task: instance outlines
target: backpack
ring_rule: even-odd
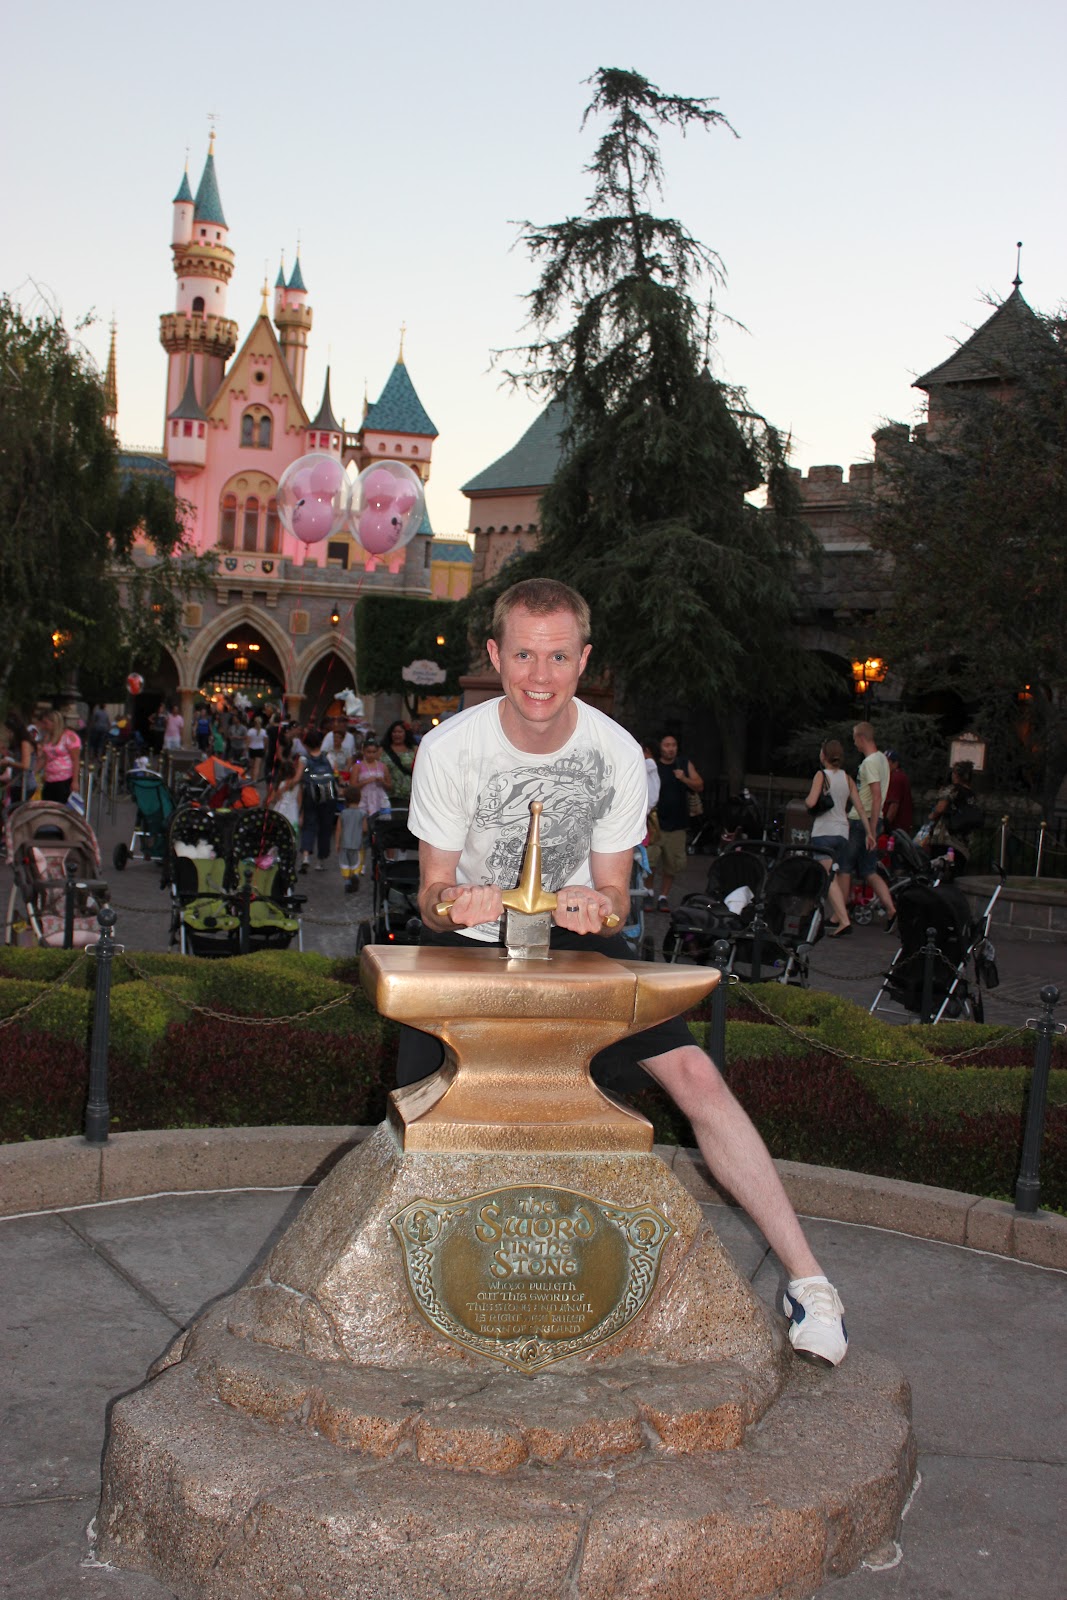
[[[307,768],[303,775],[303,785],[305,798],[309,803],[317,805],[336,801],[338,794],[336,778],[326,763],[325,770],[314,771]],[[325,763],[325,758],[318,758]]]

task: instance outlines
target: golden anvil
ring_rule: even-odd
[[[602,1092],[591,1079],[588,1065],[595,1054],[618,1039],[681,1013],[707,994],[719,981],[718,971],[613,959],[598,953],[554,952],[537,962],[471,941],[471,948],[367,945],[362,956],[360,981],[379,1013],[439,1037],[445,1048],[445,1064],[435,1075],[391,1094],[389,1116],[407,1151],[649,1151],[654,1140],[647,1120]],[[510,914],[541,916],[546,895],[541,886],[538,834],[539,802],[534,802],[520,885],[503,896]]]

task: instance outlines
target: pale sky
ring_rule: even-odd
[[[170,253],[171,207],[187,154],[194,191],[208,150],[208,113],[218,113],[216,169],[236,264],[227,306],[244,339],[259,308],[264,269],[272,286],[283,247],[291,269],[297,237],[314,316],[304,400],[314,414],[329,360],[335,411],[356,426],[366,380],[373,401],[395,362],[403,322],[409,373],[439,432],[427,502],[437,532],[462,533],[469,509],[459,487],[512,445],[537,414],[533,400],[502,388],[489,354],[518,341],[535,269],[517,242],[517,220],[556,221],[583,208],[597,125],[579,126],[597,66],[635,68],[670,93],[714,96],[737,131],[665,138],[666,210],[722,256],[729,276],[718,302],[746,331],[721,325],[712,367],[793,439],[794,464],[849,463],[869,456],[871,431],[886,419],[915,420],[914,377],[942,360],[989,312],[982,297],[1008,295],[1021,238],[1023,293],[1036,309],[1056,310],[1067,289],[1067,217],[1063,203],[1066,8],[1055,0],[897,0],[895,6],[770,0],[546,0],[520,7],[487,0],[411,0],[405,5],[158,4],[153,0],[41,0],[6,11],[2,132],[0,287],[32,305],[36,284],[70,322],[95,312],[83,340],[103,367],[111,315],[118,320],[120,435],[125,446],[160,446],[166,365],[157,326],[176,296]]]

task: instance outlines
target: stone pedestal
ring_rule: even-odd
[[[146,1386],[114,1407],[97,1532],[103,1559],[152,1572],[185,1600],[529,1600],[803,1596],[893,1537],[914,1468],[906,1383],[887,1364],[855,1352],[833,1373],[795,1361],[781,1326],[742,1280],[701,1211],[649,1148],[651,1129],[593,1088],[582,1060],[554,1025],[565,987],[598,1048],[612,1010],[635,1028],[661,1007],[688,1003],[678,984],[708,988],[709,974],[668,968],[658,1002],[641,969],[612,961],[594,1004],[596,957],[568,957],[545,984],[486,953],[462,954],[479,995],[453,993],[430,1025],[444,1037],[451,1059],[436,1079],[395,1096],[389,1122],[331,1172],[251,1282],[209,1311],[167,1355]],[[449,968],[450,951],[371,950],[365,983],[388,1014],[412,1016]],[[488,1035],[533,1005],[523,1068],[509,1072]],[[554,1102],[562,1121],[539,1121]]]

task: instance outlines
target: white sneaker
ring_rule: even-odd
[[[843,1359],[847,1349],[848,1339],[843,1317],[844,1308],[838,1293],[824,1276],[790,1280],[783,1298],[783,1310],[789,1320],[788,1337],[797,1354],[807,1359],[835,1366]]]

